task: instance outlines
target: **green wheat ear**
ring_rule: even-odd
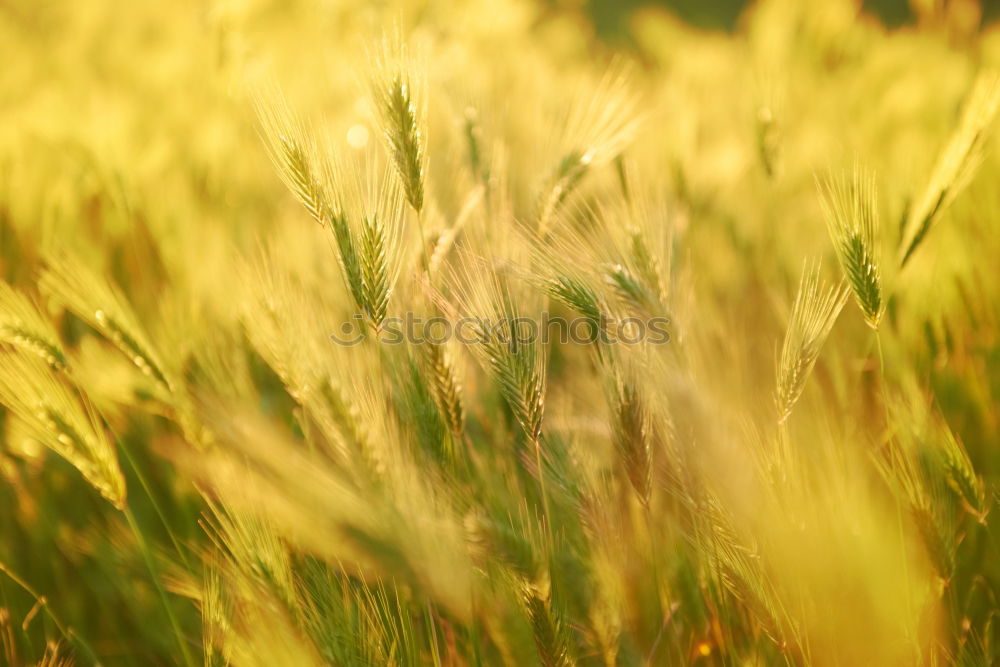
[[[340,212],[331,215],[329,228],[336,244],[338,252],[338,258],[344,279],[356,306],[361,310],[365,310],[365,292],[362,265],[357,242],[345,212]]]
[[[877,205],[877,192],[873,174],[856,167],[850,175],[833,178],[819,185],[824,214],[829,233],[849,285],[868,325],[873,329],[877,330],[885,308],[880,269],[880,241]]]
[[[967,452],[962,444],[943,420],[938,438],[940,442],[938,449],[938,455],[946,476],[948,484],[959,496],[973,514],[982,522],[989,508],[986,491],[982,479],[977,475]]]
[[[571,655],[566,636],[565,624],[552,606],[550,586],[547,580],[537,583],[524,580],[520,583],[521,598],[534,636],[540,662],[545,667],[570,667],[576,664]]]
[[[465,426],[465,409],[463,401],[463,388],[453,359],[447,345],[428,342],[422,346],[425,367],[429,376],[433,397],[443,419],[453,437],[457,440],[463,435]]]
[[[324,225],[333,214],[333,210],[324,180],[324,170],[319,157],[319,151],[309,129],[303,121],[293,113],[280,90],[273,88],[265,92],[259,91],[254,96],[254,105],[258,118],[260,132],[272,161],[281,180],[320,225]]]
[[[613,419],[612,432],[614,446],[630,484],[644,507],[649,508],[652,490],[652,417],[648,403],[634,378],[623,373],[621,378],[616,378],[609,393]]]
[[[423,211],[424,202],[426,158],[425,147],[425,115],[422,105],[420,81],[410,72],[407,52],[402,46],[390,47],[387,42],[381,55],[376,60],[372,85],[372,96],[377,112],[382,133],[408,202],[419,215]]]
[[[381,221],[377,216],[366,217],[362,219],[360,248],[363,302],[365,311],[375,332],[379,332],[387,313],[389,298],[392,288],[387,257],[387,240],[385,231]]]

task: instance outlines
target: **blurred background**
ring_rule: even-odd
[[[626,35],[628,17],[637,10],[647,8],[660,8],[668,10],[694,26],[705,29],[717,29],[732,30],[736,28],[741,14],[750,3],[744,0],[550,0],[550,4],[565,6],[585,5],[592,17],[599,33],[606,38],[623,39]],[[917,13],[927,6],[939,5],[941,0],[865,0],[863,4],[865,11],[878,18],[888,27],[896,27],[915,22]],[[981,22],[985,24],[997,21],[1000,16],[1000,0],[984,0],[981,4]],[[977,5],[974,1],[963,4]]]

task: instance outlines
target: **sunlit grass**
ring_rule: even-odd
[[[1000,160],[993,131],[1000,102],[1000,27],[979,26],[975,2],[913,2],[915,25],[890,31],[846,0],[753,2],[732,34],[696,30],[658,9],[630,13],[626,42],[605,44],[576,7],[510,0],[355,2],[243,0],[49,3],[17,0],[0,14],[0,454],[0,663],[143,665],[990,665],[1000,660],[996,622],[1000,545],[994,518],[1000,435],[1000,233]]]

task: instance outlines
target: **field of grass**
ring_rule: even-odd
[[[980,26],[980,7],[970,0],[911,1],[914,24],[889,31],[849,0],[753,2],[731,34],[696,30],[658,9],[629,14],[626,40],[603,43],[581,8],[516,0],[183,0],[148,2],[8,0],[0,3],[0,665],[545,665],[990,665],[1000,662],[1000,532],[995,509],[1000,469],[1000,157],[994,130],[1000,99],[1000,27]]]

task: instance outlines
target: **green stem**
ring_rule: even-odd
[[[536,465],[538,472],[538,476],[543,512],[543,522],[545,526],[549,552],[549,558],[552,558],[554,551],[554,542],[551,529],[550,514],[545,483],[541,449],[541,438],[538,436],[533,438],[535,451]]]
[[[424,271],[429,274],[430,264],[429,257],[426,246],[427,241],[424,233],[424,229],[422,219],[422,214],[421,210],[414,209],[416,214],[419,240],[421,251],[421,257]]]
[[[151,578],[163,605],[175,635],[185,665],[189,667],[195,667],[178,621],[160,579],[151,550],[141,531],[129,506],[122,509],[126,519],[139,544],[145,563],[149,571]]]
[[[881,337],[878,330],[875,330],[875,336],[876,344],[879,361],[880,381],[883,387],[883,393],[884,391],[884,359],[881,341]]]
[[[428,622],[430,631],[430,635],[432,655],[433,664],[437,667],[440,667],[441,663],[441,659],[439,654],[437,630],[434,611],[431,603],[428,599],[426,603]]]
[[[641,510],[644,516],[647,535],[649,542],[649,552],[653,583],[655,588],[657,605],[663,618],[660,628],[651,646],[646,659],[646,665],[652,665],[654,657],[662,639],[671,615],[668,604],[664,605],[656,544],[656,539],[654,533],[651,506],[646,504]]]
[[[181,559],[186,569],[191,570],[190,564],[179,542],[171,528],[168,522],[165,514],[161,506],[154,496],[150,485],[138,465],[136,461],[122,440],[116,437],[119,447],[123,453],[126,460],[129,464],[151,504],[164,527],[174,547]]]

